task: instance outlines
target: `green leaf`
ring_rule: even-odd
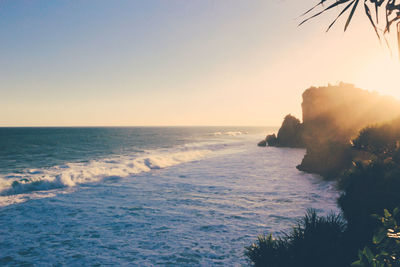
[[[359,2],[359,0],[355,0],[357,1],[355,2],[348,18],[345,26],[344,31],[346,31],[349,25],[352,18],[357,7]]]
[[[358,250],[358,256],[361,261],[363,257],[363,252],[360,250]]]
[[[382,240],[386,237],[386,233],[387,235],[386,229],[382,228],[373,236],[373,242],[374,244],[378,244],[382,242]]]
[[[370,249],[367,247],[365,247],[363,253],[364,251],[364,254],[368,260],[369,263],[373,263],[372,262],[374,258],[374,256]]]
[[[363,254],[361,262],[365,265],[367,262],[368,264],[369,267],[369,263],[370,263],[366,255],[364,254]]]
[[[386,218],[391,217],[391,215],[387,209],[384,209],[384,215]]]

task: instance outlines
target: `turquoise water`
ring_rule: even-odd
[[[256,143],[267,134],[276,130],[272,128],[227,127],[196,127],[188,128],[177,127],[169,128],[0,128],[0,189],[0,265],[29,265],[50,266],[57,265],[80,266],[92,265],[173,266],[208,266],[213,265],[238,266],[247,264],[244,254],[244,246],[249,245],[259,233],[268,232],[278,233],[290,227],[304,213],[305,209],[312,207],[323,213],[337,209],[335,202],[337,194],[332,183],[326,182],[313,175],[300,172],[295,168],[305,153],[303,149],[265,148],[256,147]]]

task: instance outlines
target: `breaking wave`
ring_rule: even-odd
[[[121,156],[84,162],[71,163],[44,169],[31,169],[21,173],[15,173],[4,175],[0,175],[0,196],[7,196],[26,193],[34,191],[39,191],[71,187],[82,184],[99,182],[107,178],[114,177],[118,177],[122,178],[144,172],[148,172],[155,169],[160,169],[184,163],[201,159],[211,153],[211,150],[204,149],[190,150],[181,149],[177,151],[164,151],[160,150],[148,151],[141,155]]]

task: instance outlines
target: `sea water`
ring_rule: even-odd
[[[273,128],[241,127],[145,127],[105,128],[0,128],[0,265],[75,266],[106,265],[152,266],[157,265],[187,266],[210,265],[239,266],[248,264],[243,251],[261,233],[278,234],[282,231],[290,229],[308,208],[314,208],[322,214],[337,210],[336,200],[338,193],[331,182],[324,181],[318,176],[298,171],[295,166],[300,163],[305,151],[301,149],[262,147],[255,145],[268,134],[277,130]]]

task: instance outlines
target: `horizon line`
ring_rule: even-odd
[[[3,126],[0,125],[0,128],[114,128],[112,127],[119,128],[130,128],[137,127],[137,128],[141,127],[145,128],[146,127],[180,127],[279,127],[281,126],[277,126],[255,125],[19,125],[15,126],[11,125]]]

